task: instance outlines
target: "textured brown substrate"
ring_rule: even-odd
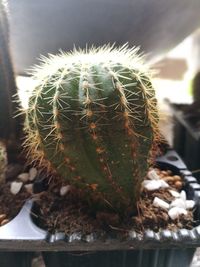
[[[169,218],[167,210],[153,206],[152,203],[154,198],[158,197],[169,203],[174,199],[167,189],[161,189],[153,191],[142,190],[140,199],[137,204],[137,214],[133,214],[128,217],[120,217],[116,214],[103,211],[94,212],[82,198],[81,193],[73,189],[64,196],[60,196],[60,187],[65,184],[61,180],[54,183],[51,182],[48,190],[40,195],[38,202],[40,211],[36,221],[39,225],[41,227],[52,233],[59,232],[63,232],[66,234],[71,234],[75,232],[80,232],[86,234],[95,232],[110,231],[108,232],[115,231],[125,232],[133,229],[137,232],[141,233],[145,230],[150,229],[157,232],[163,229],[176,230],[183,228],[190,229],[194,226],[193,217],[193,211],[188,211],[188,215],[182,216],[175,220]],[[177,188],[177,183],[173,181],[169,181],[170,189],[180,191],[184,185],[181,181],[181,187]],[[165,179],[169,179],[169,176],[178,178],[166,171],[160,174]]]
[[[22,187],[22,188],[18,194],[14,195],[10,192],[10,188],[11,182],[16,180],[17,179],[17,175],[23,170],[23,166],[19,164],[11,164],[7,166],[6,175],[6,181],[2,182],[0,185],[0,226],[6,223],[15,217],[19,212],[25,202],[30,196],[30,194],[26,191],[24,187]]]
[[[10,183],[8,182],[6,183],[1,184],[0,189],[0,225],[4,224],[5,222],[7,222],[14,218],[18,213],[27,199],[31,196],[27,193],[25,189],[23,189],[16,195],[11,194],[10,189]],[[4,219],[8,221],[5,221],[3,222]]]

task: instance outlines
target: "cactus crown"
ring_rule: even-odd
[[[150,161],[154,158],[155,147],[159,139],[158,118],[154,90],[150,81],[151,77],[147,67],[143,63],[142,57],[137,55],[138,48],[129,49],[126,45],[120,48],[115,48],[108,46],[77,51],[70,53],[60,53],[60,55],[43,58],[43,63],[34,70],[34,76],[37,81],[37,85],[30,96],[28,109],[25,111],[26,115],[25,126],[26,137],[25,146],[31,159],[41,166],[46,168],[50,172],[54,171],[67,179],[72,184],[94,196],[116,210],[130,207],[134,208],[139,194],[141,182],[144,178],[148,169]]]

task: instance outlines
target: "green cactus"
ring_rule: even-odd
[[[4,181],[5,181],[5,174],[7,163],[7,161],[6,148],[4,144],[0,142],[0,183]]]
[[[134,209],[139,196],[141,183],[147,172],[150,162],[154,160],[157,141],[159,137],[157,107],[148,69],[143,65],[142,58],[137,55],[137,48],[130,49],[125,46],[117,49],[109,46],[105,46],[101,48],[93,48],[88,51],[76,51],[67,54],[63,53],[45,59],[42,65],[35,68],[34,74],[38,84],[30,96],[28,109],[26,110],[25,131],[27,135],[25,146],[28,150],[29,157],[50,172],[55,171],[74,185],[102,201],[108,206],[118,211],[124,209]]]
[[[14,113],[17,109],[17,104],[12,101],[12,96],[17,93],[16,87],[10,55],[9,48],[9,28],[7,14],[5,6],[3,0],[0,0],[0,138],[8,142],[13,139],[16,133],[17,119],[14,119],[13,116]]]

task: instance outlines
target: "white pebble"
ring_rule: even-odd
[[[179,198],[177,198],[171,202],[170,207],[174,207],[183,208],[185,209],[186,207],[186,203],[183,199]]]
[[[172,190],[169,190],[169,191],[173,197],[178,198],[180,198],[180,193],[176,191]]]
[[[21,190],[23,183],[21,182],[12,182],[10,188],[10,192],[15,195],[18,193],[19,193],[20,189]]]
[[[33,167],[29,170],[29,180],[32,181],[34,180],[37,174],[37,169]]]
[[[29,179],[29,173],[22,173],[18,175],[17,178],[21,180],[23,182],[27,182]]]
[[[194,208],[195,204],[196,203],[192,200],[186,200],[186,207],[187,209],[191,209]]]
[[[147,175],[148,178],[152,180],[158,180],[161,178],[159,176],[154,169],[150,171],[149,171]]]
[[[156,180],[144,180],[142,184],[143,184],[144,188],[145,188],[149,191],[156,190],[160,188],[160,182]]]
[[[171,208],[168,212],[169,217],[173,220],[177,219],[179,216],[183,214],[183,215],[187,215],[187,213],[186,209],[177,207],[172,207],[174,208]]]
[[[186,201],[187,197],[186,199],[186,193],[183,189],[180,194],[181,199],[184,201]]]
[[[162,188],[170,187],[169,186],[165,181],[161,180],[144,180],[142,183],[143,187],[149,191],[156,190]]]
[[[153,204],[155,207],[159,207],[165,209],[169,209],[170,205],[168,203],[161,199],[157,197],[155,197],[153,203]]]
[[[23,186],[26,188],[26,189],[28,193],[32,194],[33,192],[33,184],[27,184]]]
[[[160,180],[161,188],[168,188],[169,186],[169,184],[163,180]]]
[[[65,195],[70,191],[71,187],[72,186],[68,185],[66,186],[62,186],[60,189],[60,195],[63,196]]]

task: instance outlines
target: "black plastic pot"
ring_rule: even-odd
[[[31,212],[38,213],[34,208],[34,203],[30,199],[24,206],[18,215],[10,222],[0,228],[0,251],[8,251],[0,253],[0,267],[29,267],[32,254],[30,251],[34,252],[37,251],[43,252],[43,257],[47,267],[94,267],[92,266],[101,267],[162,267],[188,267],[192,259],[196,247],[200,246],[200,225],[195,227],[191,230],[181,229],[176,232],[165,230],[156,233],[150,230],[146,231],[143,236],[131,230],[126,236],[119,233],[115,235],[99,235],[93,234],[85,236],[80,233],[75,233],[69,236],[59,233],[52,235],[36,226],[32,219]],[[175,173],[182,175],[185,182],[185,188],[188,199],[193,199],[196,203],[195,220],[198,220],[200,212],[200,186],[174,151],[168,151],[165,156],[158,158],[157,165],[163,169],[170,169]],[[14,256],[14,260],[9,260]],[[20,259],[18,264],[17,258]]]
[[[200,151],[200,117],[199,120],[199,126],[195,123],[198,122],[198,118],[190,111],[189,110],[190,105],[186,105],[170,104],[173,113],[174,123],[173,133],[174,137],[173,142],[173,146],[174,148],[177,152],[183,159],[187,166],[190,170],[199,170],[200,168],[200,159],[199,155]],[[194,174],[195,177],[199,180],[200,180],[200,171]],[[188,107],[188,112],[184,112]],[[194,112],[195,114],[195,110],[194,108]]]

